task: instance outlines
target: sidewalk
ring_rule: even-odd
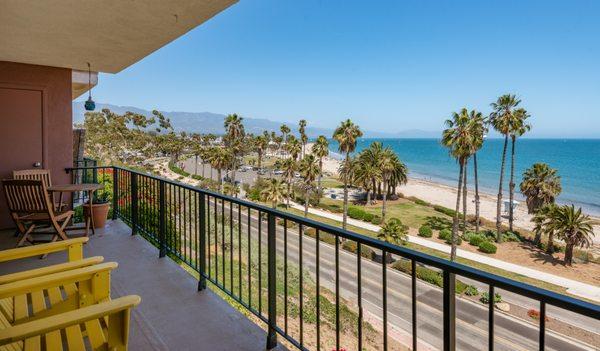
[[[600,287],[580,282],[511,263],[457,248],[457,256],[491,266],[556,285],[566,288],[569,293],[581,297],[598,302],[600,302]],[[417,236],[409,235],[408,238],[409,242],[446,253],[450,253],[450,246],[425,239]],[[375,232],[379,231],[380,227],[376,225],[358,220],[348,218],[347,223],[351,225]],[[341,215],[309,207],[309,213],[341,222],[343,217]],[[292,208],[304,211],[304,206],[295,203],[291,203]]]

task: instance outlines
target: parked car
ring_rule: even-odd
[[[281,170],[280,170],[276,170],[272,173],[275,175],[281,175],[285,172]]]

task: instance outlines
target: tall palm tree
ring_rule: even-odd
[[[396,167],[394,160],[396,157],[395,153],[388,147],[386,147],[378,161],[378,166],[381,173],[382,185],[383,185],[382,210],[382,222],[385,223],[386,215],[386,207],[388,190],[388,186],[393,174]]]
[[[298,160],[301,150],[301,145],[299,140],[293,135],[289,135],[285,147],[286,150],[290,156],[294,161]]]
[[[541,244],[541,240],[542,236],[548,236],[546,250],[547,254],[553,254],[554,248],[554,231],[551,226],[551,220],[555,210],[556,210],[556,205],[552,203],[541,207],[538,209],[532,219],[532,221],[534,224],[533,232],[535,233],[534,240],[534,244],[537,245]]]
[[[301,158],[304,158],[305,154],[306,149],[305,151],[306,143],[308,142],[308,138],[306,132],[307,121],[303,119],[302,118],[299,122],[299,129],[300,139],[302,146],[302,151]]]
[[[320,172],[318,162],[314,154],[309,154],[304,157],[300,163],[299,167],[300,169],[300,174],[303,180],[303,185],[305,189],[305,201],[304,216],[307,217],[308,213],[309,201],[311,192],[314,186],[314,183]]]
[[[521,193],[526,196],[526,201],[529,214],[536,213],[541,207],[555,202],[555,198],[560,194],[562,190],[560,177],[557,173],[557,170],[550,168],[548,164],[544,163],[535,163],[523,173],[523,178],[520,187]]]
[[[451,260],[456,259],[456,244],[458,235],[458,231],[460,204],[462,186],[464,179],[464,171],[467,160],[472,153],[473,148],[472,143],[472,136],[469,129],[469,113],[465,107],[458,113],[453,113],[452,118],[445,121],[447,128],[443,131],[442,138],[442,144],[448,148],[451,156],[455,158],[459,165],[459,173],[456,204],[452,230]]]
[[[575,247],[590,247],[594,234],[590,217],[582,213],[582,208],[576,208],[572,205],[565,205],[559,207],[555,210],[551,219],[551,228],[555,230],[558,236],[564,241],[566,245],[565,249],[564,264],[568,266],[572,266],[573,252]]]
[[[369,205],[372,203],[372,193],[375,192],[375,183],[381,181],[381,171],[377,165],[367,160],[366,157],[360,157],[365,155],[361,153],[359,157],[359,163],[358,167],[356,171],[355,178],[356,183],[365,189],[367,193],[366,204]]]
[[[288,132],[289,134],[291,130],[290,129],[287,125],[283,124],[280,126],[280,130],[282,134],[282,143],[286,144],[287,142],[287,138]],[[285,149],[284,150],[285,152]]]
[[[399,245],[404,245],[408,240],[408,227],[401,222],[398,218],[392,218],[385,222],[384,222],[382,226],[377,235],[378,239],[392,244]],[[390,252],[386,254],[385,261],[386,263],[392,261]]]
[[[318,185],[317,190],[320,195],[322,190],[321,185],[323,169],[323,158],[329,156],[329,143],[326,137],[322,135],[320,135],[315,142],[312,147],[311,153],[317,157],[319,162],[319,168]]]
[[[515,185],[514,180],[515,158],[515,149],[516,139],[524,134],[531,129],[531,125],[526,122],[526,121],[530,116],[525,109],[519,108],[514,111],[513,114],[512,124],[510,133],[511,139],[511,164],[509,188],[509,229],[513,232],[514,212],[513,205],[512,205],[514,198],[514,191]]]
[[[231,114],[226,117],[224,121],[224,125],[226,132],[225,139],[224,137],[225,146],[231,149],[232,157],[230,166],[232,171],[230,179],[235,182],[236,175],[237,163],[237,159],[242,149],[243,142],[245,135],[245,131],[243,123],[243,118],[235,114]]]
[[[359,127],[353,123],[350,119],[348,119],[342,123],[334,130],[333,137],[339,144],[339,151],[345,155],[345,162],[346,167],[349,167],[350,159],[350,154],[355,150],[357,141],[363,134]],[[343,229],[346,229],[347,223],[348,195],[348,177],[344,177],[344,188],[343,211]]]
[[[494,129],[504,136],[504,142],[501,163],[500,176],[497,200],[496,226],[497,234],[497,242],[501,242],[502,239],[501,226],[502,217],[501,219],[502,192],[504,177],[504,173],[508,140],[513,122],[512,122],[514,110],[521,102],[515,95],[506,94],[499,97],[496,102],[492,103],[491,106],[494,111],[490,115],[489,121]],[[512,202],[509,206],[512,207]]]
[[[279,180],[275,178],[270,178],[268,182],[266,187],[261,191],[261,196],[265,202],[269,202],[272,204],[272,208],[276,208],[277,204],[281,202],[285,199],[286,191],[284,184]]]
[[[390,193],[395,194],[396,187],[406,184],[408,180],[408,170],[406,166],[399,158],[397,154],[393,153],[393,171],[389,183],[388,189],[392,188],[391,189]]]
[[[477,153],[482,147],[487,132],[486,121],[481,112],[472,109],[469,114],[470,125],[469,127],[472,132],[473,142],[473,161],[474,177],[475,199],[475,232],[479,234],[480,218],[480,204],[479,187],[478,176]],[[466,214],[466,209],[464,211]]]
[[[281,160],[278,163],[277,167],[283,171],[282,177],[284,178],[287,185],[287,206],[289,209],[290,203],[290,198],[292,195],[291,187],[293,178],[297,170],[298,166],[297,162],[291,158]]]
[[[266,150],[269,144],[269,142],[268,138],[264,135],[259,135],[254,138],[254,143],[255,149],[257,153],[258,163],[258,168],[262,170],[262,160],[264,153]]]

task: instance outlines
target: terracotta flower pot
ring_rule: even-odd
[[[108,214],[110,207],[110,203],[106,203],[96,204],[95,202],[93,205],[93,218],[94,228],[99,229],[97,228],[102,228],[105,226]],[[89,218],[89,203],[83,204],[84,216],[86,219]]]

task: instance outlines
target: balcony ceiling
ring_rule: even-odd
[[[75,69],[87,71],[87,62],[91,63],[93,71],[116,73],[124,69],[211,18],[238,0],[98,0],[92,1],[70,0],[28,1],[0,0],[0,61],[7,61]]]

